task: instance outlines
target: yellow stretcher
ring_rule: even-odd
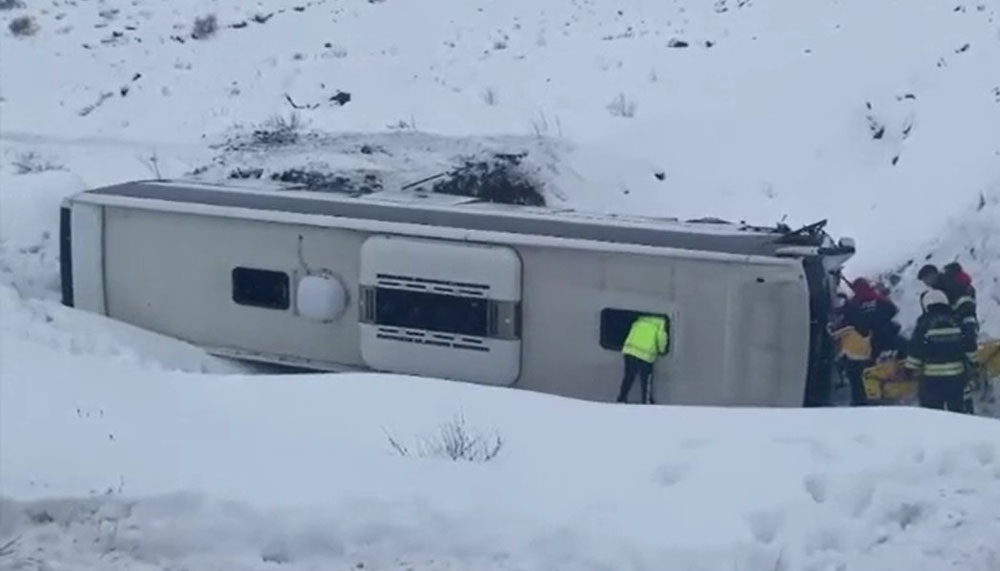
[[[917,402],[917,380],[906,378],[903,374],[903,364],[895,359],[888,359],[865,369],[863,373],[863,382],[868,401],[877,404],[908,404]],[[981,342],[976,355],[976,362],[980,365],[978,378],[972,379],[972,388],[986,394],[995,394],[994,386],[1000,383],[1000,339]],[[851,326],[832,332],[837,345],[839,357],[866,361],[870,356],[870,343],[868,338],[860,335]]]
[[[883,404],[908,404],[917,402],[917,381],[905,378],[902,374],[903,364],[893,358],[865,369],[863,373],[863,380],[868,402]],[[975,360],[980,365],[978,377],[970,380],[971,390],[986,394],[994,394],[993,386],[1000,381],[1000,340],[989,340],[980,343]]]

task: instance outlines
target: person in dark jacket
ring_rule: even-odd
[[[959,315],[963,328],[972,330],[974,334],[978,336],[978,322],[976,300],[976,292],[970,277],[958,262],[951,262],[945,266],[943,274],[934,264],[926,264],[918,271],[918,279],[930,288],[940,290],[945,293],[953,310]]]
[[[922,407],[965,413],[969,412],[965,402],[964,391],[969,378],[968,352],[974,349],[976,343],[961,326],[960,320],[952,308],[945,293],[937,289],[932,289],[922,293],[921,302],[924,312],[918,320],[912,336],[905,365],[907,370],[919,379],[918,398]]]
[[[845,372],[850,385],[852,406],[862,406],[867,404],[867,397],[864,390],[863,375],[864,369],[876,363],[883,351],[891,350],[895,345],[899,335],[900,326],[892,320],[899,311],[892,301],[878,293],[866,278],[857,278],[850,284],[855,295],[845,303],[843,310],[843,325],[853,327],[861,336],[870,338],[871,351],[868,360],[851,360],[845,364]]]
[[[979,326],[977,312],[976,291],[972,283],[971,277],[967,274],[958,262],[953,262],[944,266],[943,282],[947,288],[944,292],[949,295],[949,300],[953,309],[962,320],[962,327],[971,330],[973,335],[978,338]]]
[[[977,340],[979,336],[979,324],[977,312],[976,291],[969,276],[958,262],[952,262],[944,266],[943,280],[952,288],[952,294],[950,300],[953,308],[962,321],[961,325],[966,334]],[[974,354],[969,354],[969,361],[973,366],[973,370],[970,374],[973,380],[967,384],[965,400],[968,413],[974,413],[973,394],[976,390],[976,377],[978,377],[978,368]]]
[[[866,278],[856,278],[852,284],[854,295],[846,304],[844,310],[844,317],[845,323],[854,327],[863,336],[871,336],[873,360],[877,360],[881,353],[893,348],[900,331],[900,325],[893,321],[898,313],[898,308],[892,301],[877,291]]]
[[[941,278],[942,278],[940,270],[933,264],[926,264],[918,270],[917,278],[926,285],[929,289],[942,289]]]

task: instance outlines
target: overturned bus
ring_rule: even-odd
[[[519,388],[597,401],[613,401],[622,375],[621,347],[633,319],[640,314],[663,315],[669,327],[669,353],[656,364],[654,388],[658,403],[733,406],[822,406],[830,403],[834,348],[826,330],[840,267],[855,252],[851,240],[833,241],[821,222],[800,229],[751,227],[714,220],[682,221],[501,204],[468,197],[416,191],[389,191],[360,196],[311,192],[286,185],[262,186],[176,181],[144,181],[94,189],[67,198],[61,209],[61,272],[64,304],[183,339],[221,356],[329,371],[381,371]]]

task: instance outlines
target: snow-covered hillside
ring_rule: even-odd
[[[493,153],[526,153],[525,164],[550,203],[615,212],[802,224],[828,217],[831,231],[859,241],[850,275],[893,275],[906,322],[916,317],[917,267],[959,259],[976,279],[985,333],[1000,335],[1000,13],[997,3],[923,0],[640,0],[370,1],[0,0],[0,568],[25,569],[682,569],[961,569],[994,571],[1000,564],[1000,426],[996,421],[913,410],[769,411],[619,407],[431,380],[369,375],[269,376],[171,339],[58,306],[58,203],[77,190],[136,178],[262,176],[294,171],[368,173],[387,189]],[[473,428],[495,429],[503,443],[497,458],[482,464],[398,455],[389,435],[413,453],[461,410]]]
[[[862,246],[858,270],[869,272],[897,263],[904,251],[945,231],[945,216],[961,211],[983,192],[996,194],[1000,167],[1000,124],[998,6],[972,2],[755,1],[737,0],[610,3],[596,0],[477,2],[438,0],[423,3],[306,1],[216,2],[105,1],[99,4],[37,3],[2,13],[4,28],[16,15],[33,17],[38,30],[18,40],[5,30],[1,62],[5,143],[131,141],[137,155],[158,151],[169,175],[201,166],[191,154],[177,156],[176,144],[201,143],[237,126],[249,128],[293,111],[286,97],[299,106],[301,119],[310,127],[334,132],[412,130],[448,135],[514,134],[562,137],[581,147],[581,159],[567,165],[563,189],[571,202],[579,194],[584,206],[692,217],[706,215],[771,222],[786,216],[794,224],[829,217],[836,232],[857,236]],[[203,40],[190,37],[196,17],[216,14],[219,31]]]

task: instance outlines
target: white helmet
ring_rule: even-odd
[[[933,305],[940,304],[947,306],[949,306],[949,302],[945,293],[937,289],[929,289],[921,294],[921,308],[926,312],[929,307]]]

